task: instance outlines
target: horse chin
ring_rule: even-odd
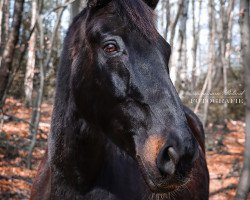
[[[145,180],[146,183],[152,193],[159,194],[163,194],[174,193],[172,192],[177,191],[180,186],[168,185],[156,185],[155,182],[154,184],[152,180]]]
[[[186,183],[182,184],[178,183],[173,184],[172,182],[172,184],[166,183],[158,183],[158,184],[154,182],[153,181],[152,179],[144,178],[145,181],[148,187],[152,193],[157,194],[170,194],[174,193],[182,188],[185,184]]]
[[[137,158],[143,178],[150,191],[155,194],[162,194],[160,195],[167,194],[171,195],[170,194],[174,193],[182,188],[188,183],[190,179],[188,178],[177,178],[177,176],[172,176],[174,177],[169,178],[162,176],[158,176],[157,174],[157,178],[153,178],[155,175],[156,174],[152,175],[141,159],[137,157]]]

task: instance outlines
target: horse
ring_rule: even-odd
[[[159,0],[89,0],[86,7],[73,21],[66,35],[57,76],[56,92],[51,123],[51,129],[48,139],[48,148],[39,168],[32,187],[31,200],[124,200],[151,200],[158,199],[185,200],[208,200],[209,190],[209,175],[205,155],[204,132],[202,125],[198,118],[190,109],[183,105],[170,79],[168,64],[171,51],[171,47],[157,31],[155,27],[155,17],[154,10]]]

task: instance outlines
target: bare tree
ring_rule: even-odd
[[[250,190],[250,55],[250,11],[249,9],[250,5],[250,1],[248,0],[241,0],[240,3],[240,18],[241,24],[240,22],[241,36],[241,56],[242,64],[245,70],[245,78],[246,100],[246,136],[245,134],[246,141],[245,146],[244,161],[240,179],[238,186],[236,195],[235,199],[238,200],[246,200],[248,197]]]
[[[34,72],[36,59],[35,58],[36,39],[36,30],[34,30],[29,42],[28,57],[26,69],[24,84],[25,99],[25,103],[28,107],[32,105],[32,98],[33,84]],[[37,0],[33,0],[32,3],[32,7],[31,26],[31,31],[34,26],[35,26],[37,13],[38,9],[38,4]]]
[[[1,23],[0,28],[0,47],[1,49],[1,45],[2,41],[1,43],[2,35],[2,29],[3,15],[3,9],[4,1],[2,0],[0,3],[0,25]]]
[[[9,33],[9,26],[10,12],[9,13],[10,5],[10,0],[4,0],[4,22],[3,24],[4,28],[4,32],[3,36],[7,38],[7,37]],[[8,41],[6,40],[6,38],[4,42]]]
[[[176,27],[178,22],[181,15],[184,4],[184,0],[178,0],[177,9],[176,15],[170,18],[173,18],[173,21],[171,21],[169,26],[170,30],[169,29],[170,35],[170,40],[169,42],[173,53],[171,55],[169,63],[170,63],[169,65],[171,69],[170,74],[172,80],[175,86],[177,74],[177,64],[176,59],[177,61],[175,50],[174,45],[173,45],[176,32]]]
[[[158,4],[161,6],[157,13],[159,13],[158,16],[159,18],[160,16],[161,29],[163,29],[165,20],[166,18],[165,19],[166,11],[166,1],[162,1]],[[165,37],[166,31],[166,29],[162,31],[163,35],[163,37]]]
[[[28,168],[31,168],[31,163],[32,153],[35,146],[36,142],[37,133],[39,125],[41,113],[41,107],[43,99],[44,93],[45,79],[45,75],[48,70],[51,61],[52,55],[52,48],[55,42],[57,33],[61,20],[63,13],[66,9],[68,0],[66,0],[64,6],[62,6],[58,9],[57,18],[52,34],[50,38],[50,44],[48,48],[49,50],[45,55],[44,30],[41,16],[38,16],[37,23],[38,21],[39,31],[39,49],[40,47],[39,55],[39,59],[40,77],[39,86],[36,98],[35,97],[35,102],[33,107],[30,125],[30,129],[29,131],[32,136],[31,144],[30,144],[28,156],[27,160],[27,164]]]
[[[191,81],[191,91],[193,92],[197,84],[198,67],[197,62],[197,50],[199,39],[201,24],[200,26],[201,12],[202,0],[199,0],[199,7],[198,5],[199,12],[198,17],[198,21],[196,24],[195,7],[196,7],[195,0],[192,0],[192,14],[193,12],[192,19],[192,36],[193,40],[192,45],[192,64]]]
[[[223,74],[223,79],[224,95],[224,99],[228,88],[228,78],[227,71],[230,66],[230,56],[231,42],[232,34],[233,16],[233,12],[234,4],[235,0],[231,0],[228,4],[227,8],[225,8],[225,2],[224,0],[220,0],[220,13],[221,25],[220,27],[221,29],[219,33],[220,52],[220,56],[222,66]],[[224,120],[226,124],[227,112],[227,103],[225,102],[223,106],[223,107]]]
[[[215,34],[216,30],[215,23],[214,2],[214,0],[209,0],[208,5],[209,25],[209,34],[208,38],[209,42],[208,64],[208,68],[206,77],[200,94],[198,100],[198,102],[194,110],[195,113],[197,113],[204,93],[210,94],[209,93],[211,92],[212,88],[212,82],[214,74],[215,58]],[[206,124],[208,111],[209,105],[209,95],[207,95],[207,97],[204,103],[204,109],[203,122],[204,126]]]
[[[214,0],[209,0],[208,4],[209,20],[209,42],[210,40],[209,46],[209,50],[208,55],[209,53],[208,60],[209,62],[207,75],[206,80],[207,78],[207,86],[206,93],[208,94],[210,93],[212,89],[212,85],[213,75],[215,63],[215,34],[216,30],[215,23],[214,2]],[[207,121],[208,110],[209,106],[209,95],[207,95],[207,98],[205,102],[204,103],[204,109],[203,124],[205,125]]]
[[[4,49],[0,68],[0,109],[3,105],[2,104],[2,99],[4,95],[4,92],[6,88],[10,74],[14,55],[15,51],[15,48],[18,42],[19,35],[21,23],[22,15],[23,10],[24,0],[16,0],[14,6],[14,12],[12,24],[12,30],[10,34],[7,42]]]
[[[170,27],[170,46],[173,47],[173,43],[175,35],[176,29],[177,24],[180,16],[182,12],[184,1],[185,0],[178,0],[177,11],[177,12],[174,18],[172,19],[174,19],[171,24]]]
[[[81,11],[84,6],[86,6],[86,1],[79,0],[75,0],[71,5],[70,12],[71,22],[75,16]]]
[[[8,0],[2,0],[0,3],[0,8],[1,6],[0,13],[0,23],[1,21],[0,30],[0,62],[1,60],[2,55],[1,53],[3,48],[4,48],[9,31],[9,7],[10,1]]]
[[[33,108],[30,128],[30,134],[33,134],[31,144],[29,148],[29,152],[27,160],[27,164],[28,168],[31,168],[31,163],[32,153],[36,143],[37,131],[39,126],[41,111],[41,106],[43,97],[44,89],[45,72],[44,57],[44,31],[41,18],[39,17],[38,17],[39,35],[40,36],[39,45],[40,50],[39,53],[39,58],[38,60],[40,72],[39,77],[40,77],[39,86],[36,99],[35,102],[35,104]]]
[[[177,55],[178,53],[177,58],[176,72],[177,74],[178,72],[179,76],[176,74],[175,87],[176,85],[178,92],[179,90],[180,97],[182,94],[181,88],[181,84],[182,80],[184,82],[185,75],[187,68],[185,60],[186,60],[185,50],[186,32],[186,26],[188,15],[189,0],[186,0],[183,5],[183,8],[180,16],[179,23],[178,36]]]
[[[166,0],[166,8],[165,6],[166,10],[166,26],[164,34],[164,37],[167,41],[168,37],[168,34],[171,21],[170,20],[170,1],[168,0]]]

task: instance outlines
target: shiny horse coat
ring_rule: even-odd
[[[169,77],[168,64],[171,51],[169,44],[161,37],[155,28],[154,15],[153,10],[156,6],[158,0],[89,0],[87,6],[74,20],[66,36],[57,78],[56,94],[47,151],[34,182],[31,196],[31,200],[70,200],[74,199],[85,200],[147,200],[153,199],[194,200],[208,200],[209,176],[205,158],[204,133],[202,125],[196,115],[189,109],[183,105]]]

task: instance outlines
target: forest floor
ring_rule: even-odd
[[[29,196],[33,178],[36,174],[37,167],[45,152],[47,137],[49,131],[52,108],[51,104],[43,104],[42,109],[41,122],[39,128],[39,133],[37,136],[37,144],[33,154],[33,158],[32,162],[33,166],[32,170],[27,169],[26,167],[28,148],[30,144],[29,127],[28,121],[31,113],[30,109],[25,108],[23,104],[16,100],[9,98],[5,106],[5,120],[2,128],[0,127],[0,200],[19,200],[28,199]],[[239,177],[240,172],[242,165],[244,146],[244,129],[245,125],[243,122],[230,120],[226,127],[217,125],[209,127],[207,131],[207,160],[210,173],[210,200],[230,200],[234,198],[235,192]]]

